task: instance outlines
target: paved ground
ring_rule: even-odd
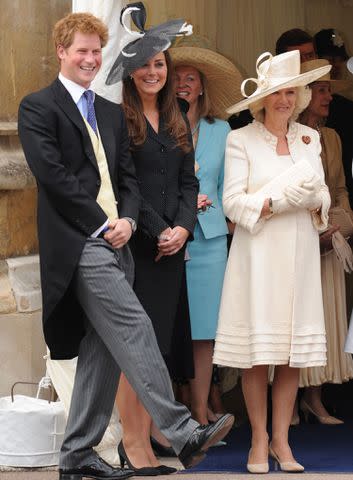
[[[259,476],[247,474],[195,474],[184,474],[184,473],[177,476],[173,475],[169,476],[159,476],[158,479],[163,480],[170,480],[178,478],[180,480],[233,480],[237,479],[244,480],[253,480],[257,478],[262,480],[346,480],[353,480],[353,474],[290,474],[272,473]],[[30,472],[0,472],[0,480],[58,480],[58,472]],[[138,478],[139,479],[151,479],[151,477],[132,477],[132,479]]]

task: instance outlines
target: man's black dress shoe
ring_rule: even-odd
[[[89,478],[97,480],[123,480],[130,477],[134,475],[134,471],[127,469],[114,468],[102,459],[102,458],[98,456],[87,464],[80,467],[67,469],[59,469],[59,480],[81,480],[84,478]]]
[[[190,468],[196,465],[202,461],[208,448],[224,438],[231,428],[234,422],[234,416],[230,414],[225,414],[216,421],[215,423],[207,425],[202,425],[196,428],[186,443],[179,455],[178,454],[179,459],[185,468]]]

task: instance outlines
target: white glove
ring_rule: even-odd
[[[272,210],[273,214],[279,214],[290,210],[294,210],[293,206],[290,204],[286,197],[283,197],[279,199],[272,199]]]
[[[348,273],[352,273],[353,269],[353,254],[351,249],[348,243],[339,231],[337,231],[332,234],[332,245],[338,258],[342,264],[344,269]]]
[[[309,182],[305,182],[302,186],[287,186],[284,192],[287,199],[290,204],[298,208],[304,208],[312,211],[320,208],[322,204],[322,200],[319,194],[318,182],[314,181]]]
[[[301,186],[302,186],[305,188],[311,188],[315,190],[318,193],[321,187],[321,180],[319,176],[318,175],[314,175],[314,177],[309,181],[307,181],[303,182]]]

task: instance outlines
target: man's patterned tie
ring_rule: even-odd
[[[97,125],[94,107],[94,92],[91,90],[86,90],[83,94],[87,102],[87,121],[92,128],[96,135],[97,135]]]

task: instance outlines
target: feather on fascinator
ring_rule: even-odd
[[[110,71],[106,80],[106,85],[111,85],[124,79],[130,74],[138,68],[142,67],[147,61],[159,52],[167,50],[170,46],[172,42],[177,36],[188,35],[192,35],[192,25],[188,24],[181,19],[172,20],[150,28],[145,31],[146,11],[142,2],[136,2],[127,5],[121,12],[120,17],[120,23],[132,40],[121,50]],[[139,31],[132,31],[126,23],[127,18],[129,15]]]

